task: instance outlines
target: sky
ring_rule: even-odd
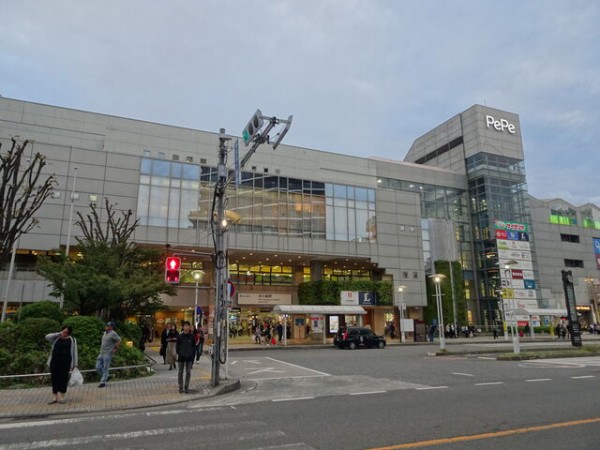
[[[600,187],[596,168],[600,166],[600,4],[594,0],[292,0],[102,0],[0,0],[0,96],[215,132],[222,128],[237,136],[258,107],[266,115],[295,119],[283,143],[355,156],[402,160],[416,138],[476,103],[520,114],[529,193],[538,198],[561,198],[577,206],[590,202],[600,206]]]

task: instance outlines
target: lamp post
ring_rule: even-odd
[[[505,272],[505,277],[507,280],[507,286],[509,290],[509,294],[511,313],[511,327],[513,346],[513,352],[516,354],[520,354],[520,345],[518,333],[518,327],[516,319],[516,312],[514,295],[514,291],[512,285],[512,266],[519,264],[514,260],[509,260],[504,264]]]
[[[69,261],[70,245],[71,234],[72,230],[73,212],[75,196],[75,192],[77,177],[77,167],[73,167],[73,181],[70,199],[70,207],[67,237],[65,253],[67,262]],[[64,292],[60,298],[60,309],[63,309],[64,305]]]
[[[503,330],[504,340],[508,342],[507,326],[506,319],[506,315],[503,301],[502,292],[504,292],[500,289],[497,289],[496,292],[498,295],[498,306],[501,312]]]
[[[403,285],[399,285],[398,290],[400,297],[399,311],[400,313],[400,329],[401,343],[405,343],[406,340],[404,323],[406,306],[404,302],[404,291],[407,287]]]
[[[200,279],[201,281],[202,276],[202,272],[197,270],[193,272],[193,277],[195,281],[195,297],[194,318],[194,323],[198,329],[199,326],[198,313],[198,311],[197,313],[198,307],[198,303],[199,283]]]
[[[445,350],[445,338],[444,334],[445,330],[444,324],[441,294],[441,283],[446,276],[442,274],[434,274],[429,276],[433,281],[435,285],[436,293],[437,312],[439,332],[440,350]]]

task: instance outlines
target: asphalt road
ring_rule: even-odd
[[[155,410],[31,421],[0,423],[0,450],[18,450],[40,448],[136,449],[172,448],[235,449],[359,449],[386,448],[494,449],[600,449],[600,357],[518,362],[499,362],[486,355],[434,357],[427,354],[431,347],[391,347],[384,350],[355,350],[319,349],[290,351],[232,352],[228,369],[231,376],[242,378],[242,390],[227,395]]]

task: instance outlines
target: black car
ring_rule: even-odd
[[[370,348],[374,347],[379,348],[384,348],[386,345],[386,341],[384,337],[375,334],[371,329],[364,327],[353,326],[345,328],[347,327],[340,328],[334,337],[334,344],[341,349],[344,348],[355,349],[360,346]]]

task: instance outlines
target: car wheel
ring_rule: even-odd
[[[352,342],[350,342],[348,348],[351,350],[355,350],[356,348],[356,343]]]
[[[381,349],[383,349],[385,347],[385,343],[382,341],[381,340],[378,344],[378,348]]]

